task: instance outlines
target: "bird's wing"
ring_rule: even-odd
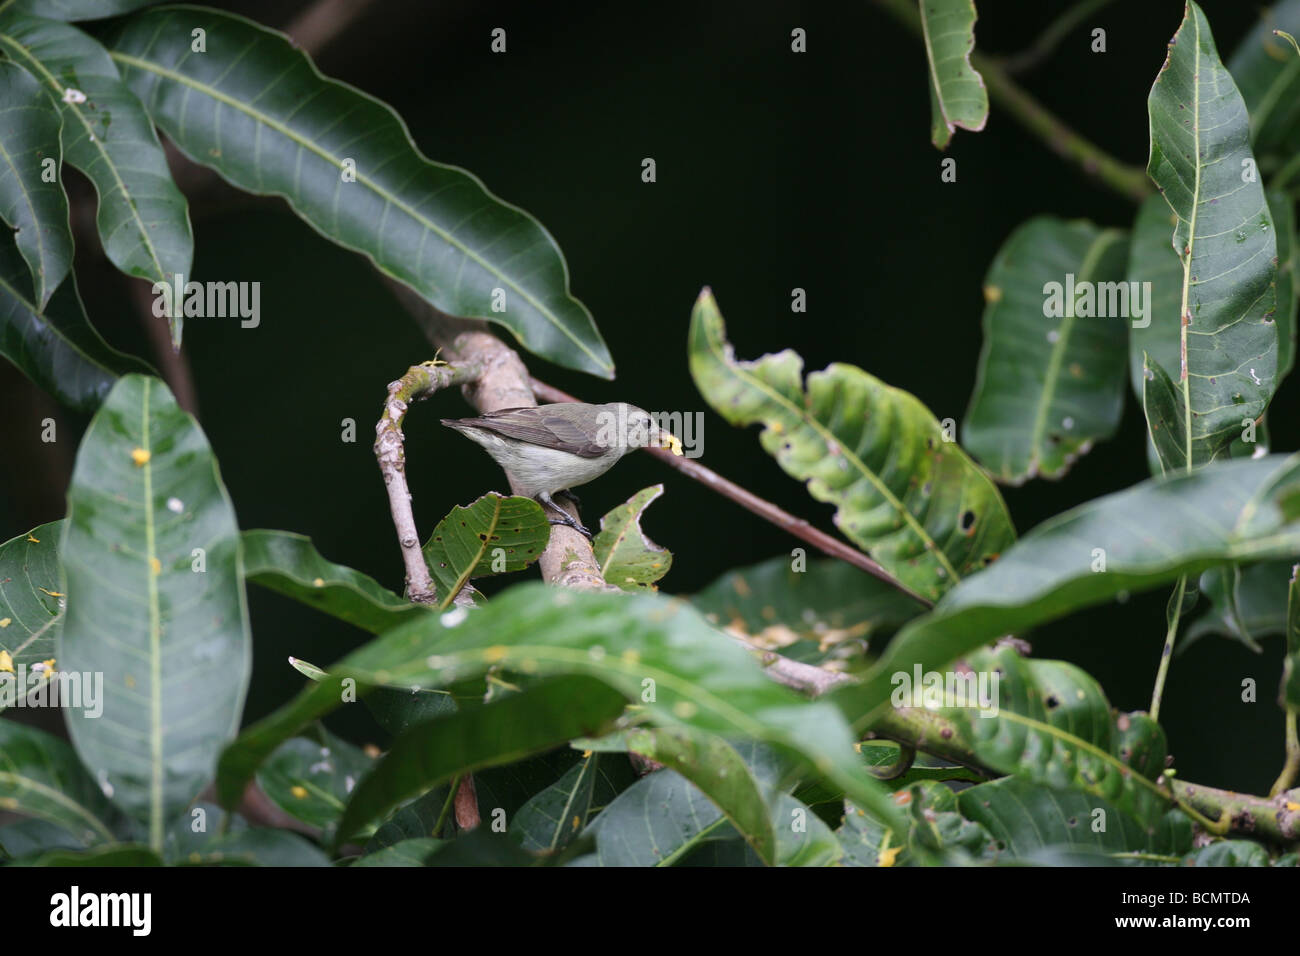
[[[543,447],[564,451],[583,458],[598,458],[610,452],[610,447],[595,440],[596,436],[585,431],[565,416],[545,412],[533,407],[503,409],[475,418],[457,420],[457,423],[483,428],[504,436]]]

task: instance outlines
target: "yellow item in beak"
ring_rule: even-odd
[[[662,434],[663,447],[670,448],[675,456],[681,457],[684,454],[682,444],[678,437],[670,433]]]

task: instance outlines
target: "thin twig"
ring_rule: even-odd
[[[1020,53],[1006,57],[1002,61],[1003,68],[1010,74],[1018,74],[1034,68],[1049,57],[1063,39],[1089,17],[1115,0],[1084,0],[1068,8],[1048,26],[1030,46]]]
[[[647,447],[642,449],[666,464],[830,556],[844,561],[870,574],[926,607],[932,607],[934,603],[905,586],[866,554],[814,527],[805,520],[794,516],[704,466],[697,461],[676,455],[666,448]],[[532,377],[532,390],[537,397],[549,402],[580,402],[580,399]]]
[[[969,56],[972,67],[981,74],[991,99],[1009,113],[1053,150],[1078,164],[1087,173],[1094,176],[1115,191],[1137,202],[1144,200],[1154,190],[1144,170],[1121,162],[1076,132],[1043,106],[1011,78],[999,62],[976,51]],[[915,34],[921,36],[921,27],[914,0],[876,0],[877,4]]]
[[[1172,656],[1182,612],[1188,577],[1182,575],[1177,583],[1173,600],[1173,609],[1169,614],[1166,636],[1154,687],[1149,713],[1152,720],[1157,721],[1169,666]]]

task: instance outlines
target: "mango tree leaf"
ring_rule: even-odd
[[[672,562],[671,552],[657,545],[645,535],[640,522],[646,508],[663,493],[663,485],[659,484],[642,490],[601,518],[601,529],[594,539],[593,550],[604,579],[624,590],[654,589],[654,585],[668,572]]]
[[[448,803],[452,795],[450,787],[444,785],[433,789],[397,809],[378,827],[366,846],[368,853],[416,839],[431,839],[451,836],[456,831]],[[444,808],[448,810],[447,817],[443,817]]]
[[[0,861],[21,859],[57,849],[77,851],[82,848],[82,843],[63,827],[35,818],[22,818],[17,821],[0,826]]]
[[[1296,313],[1300,305],[1300,241],[1297,237],[1293,201],[1285,194],[1278,191],[1271,191],[1266,194],[1276,233],[1278,260],[1276,279],[1278,346],[1277,381],[1279,386],[1294,366],[1296,354],[1297,324],[1300,320]],[[1295,58],[1300,62],[1300,54]]]
[[[953,442],[947,441],[935,417],[914,396],[888,386],[858,368],[838,363],[808,376],[806,392],[802,377],[802,359],[790,349],[752,362],[736,361],[715,301],[707,288],[696,302],[690,332],[690,366],[695,383],[711,406],[733,425],[763,424],[762,444],[788,474],[806,482],[813,498],[836,504],[835,525],[906,586],[927,599],[935,599],[964,576],[994,561],[1016,535],[998,488]]]
[[[1034,476],[1062,477],[1076,458],[1116,432],[1122,412],[1127,325],[1138,309],[1124,280],[1127,240],[1119,230],[1102,230],[1086,222],[1037,217],[1017,229],[999,251],[985,280],[984,340],[971,407],[963,423],[963,444],[1003,483],[1020,484]],[[1075,289],[1086,294],[1077,300]]]
[[[159,2],[159,0],[11,0],[13,9],[55,20],[70,21],[95,20],[120,15]]]
[[[1249,561],[1300,554],[1300,455],[1218,462],[1192,473],[1154,479],[1074,508],[1035,528],[992,567],[955,588],[935,610],[905,626],[861,684],[834,691],[857,726],[866,728],[888,704],[895,673],[940,670],[949,662],[1005,634],[1018,633],[1127,592],[1142,591],[1230,560]]]
[[[147,105],[155,121],[190,159],[212,168],[241,190],[286,198],[295,212],[332,242],[367,255],[381,271],[407,284],[440,310],[458,316],[482,318],[504,325],[529,351],[564,366],[613,378],[613,361],[587,309],[568,292],[568,268],[553,238],[532,216],[494,196],[469,172],[427,160],[416,148],[404,123],[388,106],[347,85],[321,76],[309,58],[282,35],[236,16],[200,7],[147,10],[128,19],[107,43],[125,81]],[[205,29],[208,49],[224,54],[192,55],[191,30]]]
[[[414,617],[431,613],[429,607],[411,603],[385,588],[369,576],[348,567],[330,562],[317,551],[308,537],[288,532],[258,529],[242,532],[245,576],[249,580],[376,634]]]
[[[522,846],[532,852],[553,853],[569,845],[588,824],[594,815],[637,779],[627,760],[621,757],[588,750],[560,779],[532,797],[516,812],[510,822],[510,832],[518,837]]]
[[[983,766],[1057,789],[1078,790],[1107,800],[1152,831],[1170,804],[1169,790],[1156,782],[1165,769],[1166,743],[1161,727],[1144,713],[1114,715],[1100,686],[1082,670],[1065,662],[1023,659],[1013,647],[1005,646],[995,651],[981,650],[955,663],[956,673],[980,678],[981,690],[990,674],[999,678],[993,686],[994,708],[982,709],[962,701],[947,701],[939,712],[950,720]]]
[[[339,662],[327,676],[277,711],[247,729],[220,759],[217,788],[221,804],[233,807],[257,766],[283,741],[340,703],[344,678],[353,678],[359,695],[374,686],[439,686],[481,675],[493,666],[535,677],[573,673],[595,677],[641,706],[643,715],[657,723],[686,727],[732,739],[753,739],[798,757],[886,821],[898,814],[854,754],[852,737],[835,707],[824,701],[807,701],[771,681],[748,651],[725,639],[685,604],[654,594],[576,593],[525,583],[509,589],[478,611],[410,622],[383,635]]]
[[[17,674],[25,667],[30,675],[32,665],[56,658],[56,638],[64,611],[58,555],[58,544],[63,522],[58,521],[45,524],[0,545],[0,710],[15,703],[11,696],[16,690]],[[14,692],[10,690],[9,681],[15,682]]]
[[[1256,639],[1286,632],[1286,621],[1288,584],[1295,562],[1288,560],[1262,562],[1242,567],[1232,565],[1209,569],[1201,576],[1199,590],[1210,598],[1210,606],[1202,616],[1193,622],[1178,644],[1182,652],[1196,640],[1207,634],[1223,635],[1245,644],[1257,653],[1261,651]]]
[[[63,850],[56,850],[29,861],[20,861],[16,865],[40,867],[156,867],[164,864],[157,852],[146,846],[130,844],[115,844],[79,852],[71,852]]]
[[[1246,840],[1221,840],[1198,849],[1187,856],[1182,865],[1201,867],[1266,867],[1270,865],[1270,860],[1267,850],[1259,844]]]
[[[1296,712],[1300,710],[1300,567],[1293,568],[1288,590],[1286,640],[1287,656],[1284,662],[1283,680],[1281,696],[1281,705],[1290,712],[1290,716],[1294,722]]]
[[[818,664],[839,657],[860,658],[870,638],[889,633],[924,610],[916,601],[847,563],[835,560],[808,560],[780,557],[726,573],[688,600],[715,626],[747,639],[755,645],[793,659]]]
[[[69,223],[67,197],[57,176],[62,156],[60,113],[47,93],[27,71],[9,62],[0,62],[0,216],[14,232],[17,245],[30,270],[35,305],[42,309],[72,267],[73,240]],[[47,182],[46,169],[51,168],[55,175]]]
[[[1179,810],[1168,810],[1158,823],[1154,832],[1150,832],[1108,800],[1076,790],[1063,790],[1035,784],[1022,777],[1010,776],[963,790],[956,797],[963,817],[984,827],[994,840],[993,861],[1027,861],[1063,851],[1089,851],[1106,855],[1114,864],[1135,864],[1172,861],[1190,851],[1193,833],[1190,819]]]
[[[29,270],[22,259],[11,235],[0,229],[0,354],[9,359],[37,385],[63,404],[81,411],[94,411],[122,373],[149,371],[144,363],[119,353],[106,344],[89,322],[72,274],[53,293],[43,310],[32,301]]]
[[[302,836],[284,829],[260,828],[249,828],[214,838],[174,862],[186,865],[225,866],[316,867],[331,866],[329,858],[321,849]]]
[[[259,787],[281,810],[298,820],[314,827],[325,829],[336,823],[358,781],[373,768],[375,761],[356,746],[320,728],[316,739],[297,737],[283,744],[259,771],[257,777]]]
[[[68,496],[69,512],[59,550],[66,577],[67,607],[57,653],[61,669],[104,674],[104,720],[71,720],[70,737],[82,759],[128,815],[148,825],[150,846],[161,850],[165,828],[211,779],[219,747],[237,731],[251,666],[251,646],[236,517],[205,435],[159,380],[134,375],[121,378],[89,425],[78,451]]]
[[[481,768],[510,762],[600,728],[623,712],[624,700],[618,692],[588,677],[565,677],[548,681],[494,703],[416,725],[397,738],[387,755],[357,786],[339,822],[335,842],[343,842],[359,830],[362,825],[436,785]]]
[[[695,734],[678,729],[659,728],[634,731],[629,737],[629,746],[635,751],[678,772],[708,796],[765,864],[776,863],[777,838],[773,828],[768,800],[763,788],[734,748],[720,738]]]
[[[1286,39],[1273,35],[1277,29],[1300,36],[1300,0],[1281,0],[1269,6],[1234,52],[1228,64],[1250,115],[1251,139],[1262,172],[1270,176],[1272,187],[1279,188],[1300,174],[1300,57]]]
[[[1179,437],[1188,469],[1226,455],[1244,420],[1262,417],[1277,383],[1279,337],[1275,283],[1278,249],[1271,213],[1260,181],[1243,175],[1243,162],[1253,162],[1249,141],[1249,116],[1230,74],[1220,63],[1208,22],[1192,0],[1149,96],[1151,151],[1148,172],[1179,219],[1171,236],[1182,270],[1179,312],[1153,314],[1153,334],[1179,342],[1179,363],[1166,368],[1177,389],[1184,430]]]
[[[1178,219],[1162,195],[1155,194],[1144,200],[1134,221],[1130,240],[1127,279],[1131,288],[1137,283],[1147,301],[1147,315],[1139,322],[1132,323],[1130,333],[1129,364],[1131,385],[1136,399],[1142,401],[1144,382],[1144,355],[1167,370],[1179,370],[1181,349],[1178,331],[1182,289],[1182,267],[1170,238]]]
[[[534,499],[518,496],[505,497],[490,492],[466,507],[457,506],[436,526],[432,535],[423,547],[424,556],[437,585],[440,609],[447,609],[471,578],[522,570],[541,557],[549,540],[550,524],[540,505]]]
[[[970,64],[970,55],[975,46],[974,25],[977,17],[974,0],[925,0],[918,6],[928,62],[930,99],[932,107],[932,141],[937,148],[946,149],[957,127],[978,132],[984,128],[989,110],[988,94],[981,76]]]
[[[0,50],[39,80],[57,100],[62,114],[64,159],[93,181],[99,197],[97,224],[106,256],[124,273],[156,282],[171,282],[176,274],[189,274],[194,244],[186,201],[173,181],[153,124],[139,100],[123,83],[102,45],[75,27],[10,9],[0,12]],[[172,318],[173,343],[179,347],[182,319]]]
[[[367,854],[351,864],[355,867],[415,867],[424,866],[431,855],[441,847],[445,841],[429,838],[411,838]]]
[[[116,833],[125,832],[126,823],[111,802],[104,795],[66,742],[43,731],[8,720],[0,720],[0,809],[40,819],[61,827],[85,845],[114,841]]]

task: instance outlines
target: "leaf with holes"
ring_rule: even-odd
[[[136,96],[126,87],[101,44],[75,27],[10,9],[0,12],[0,50],[38,79],[58,103],[63,118],[63,158],[93,181],[99,197],[97,223],[106,256],[124,273],[156,282],[173,282],[175,274],[189,274],[194,245],[186,200],[174,183],[150,117]],[[182,319],[172,318],[173,342],[179,346]]]
[[[970,64],[970,55],[975,45],[974,27],[976,19],[975,0],[925,0],[918,6],[926,51],[932,112],[932,141],[937,148],[946,149],[957,127],[977,132],[984,128],[989,110],[988,94],[981,76]]]
[[[854,366],[836,363],[802,381],[802,359],[790,349],[752,362],[736,361],[715,301],[706,288],[695,304],[690,333],[690,366],[697,388],[720,415],[735,425],[763,424],[762,444],[788,474],[806,483],[813,498],[836,504],[835,525],[906,586],[926,598],[935,599],[963,578],[996,559],[1015,539],[1014,527],[996,485],[946,435],[930,411],[912,395],[891,387]]]
[[[103,674],[105,720],[70,720],[69,733],[80,757],[130,816],[146,825],[151,847],[160,851],[166,827],[211,780],[219,748],[237,732],[251,666],[251,647],[236,517],[205,435],[159,380],[133,375],[119,381],[89,425],[79,448],[68,494],[68,516],[59,549],[66,577],[67,607],[57,653],[60,669]]]
[[[1018,485],[1033,477],[1060,478],[1096,442],[1113,436],[1122,415],[1127,326],[1136,307],[1124,278],[1127,239],[1119,230],[1102,230],[1087,222],[1038,217],[1018,228],[1001,248],[985,280],[984,342],[970,409],[963,422],[964,446],[1002,482]]]
[[[288,38],[235,15],[191,7],[144,11],[127,19],[107,43],[127,85],[146,103],[155,121],[192,160],[211,167],[241,190],[286,198],[295,212],[331,241],[368,256],[381,271],[407,284],[437,308],[449,314],[485,319],[505,326],[529,351],[562,365],[612,379],[614,365],[588,310],[570,294],[567,264],[553,238],[531,215],[493,196],[475,177],[461,169],[429,161],[418,151],[404,123],[388,106],[348,85],[325,78]],[[228,51],[227,55],[192,55],[191,30],[205,29],[208,50]]]
[[[1192,473],[1154,479],[1074,508],[1038,526],[989,569],[962,582],[934,610],[905,626],[862,682],[833,692],[856,727],[867,728],[888,706],[894,673],[940,671],[951,661],[1007,633],[1017,634],[1125,593],[1141,592],[1229,561],[1250,561],[1300,555],[1300,456],[1271,456],[1259,459],[1218,462]]]
[[[36,308],[42,308],[71,269],[73,250],[67,198],[57,174],[61,158],[61,117],[45,89],[25,69],[8,62],[0,62],[0,217],[12,228],[19,251],[29,267]],[[56,176],[47,179],[46,173],[52,170]]]
[[[663,485],[659,484],[642,490],[601,518],[601,529],[593,541],[593,552],[605,580],[627,591],[655,588],[655,584],[668,572],[672,562],[671,552],[657,545],[647,537],[641,527],[641,519],[647,507],[663,493]]]
[[[432,535],[423,547],[424,556],[437,585],[440,609],[447,609],[471,578],[519,571],[540,558],[549,540],[550,524],[540,505],[533,499],[520,496],[504,497],[495,493],[489,493],[468,506],[457,506],[436,526]]]
[[[1179,310],[1153,314],[1150,333],[1178,346],[1178,363],[1167,364],[1166,353],[1154,354],[1175,384],[1183,429],[1178,438],[1188,469],[1227,455],[1245,420],[1261,418],[1277,384],[1278,356],[1276,232],[1261,183],[1243,176],[1243,161],[1253,161],[1249,140],[1249,119],[1241,95],[1219,59],[1208,23],[1197,4],[1189,1],[1185,16],[1148,98],[1151,148],[1148,171],[1178,219],[1170,235],[1181,266]],[[1136,336],[1133,348],[1143,347]]]

